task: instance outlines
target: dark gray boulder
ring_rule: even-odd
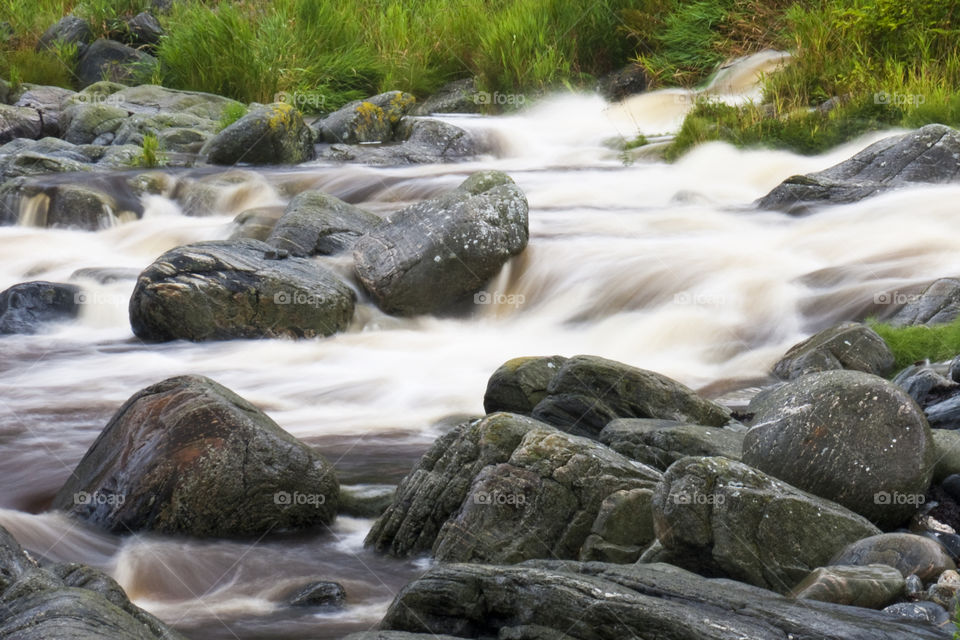
[[[500,366],[489,378],[484,398],[484,407],[486,414],[501,411],[530,415],[537,404],[547,395],[547,388],[550,382],[556,375],[567,358],[559,356],[547,357],[522,357],[512,359]]]
[[[39,331],[44,323],[68,320],[76,317],[79,312],[78,296],[81,290],[76,285],[37,281],[14,285],[0,293],[0,334],[31,334]]]
[[[41,136],[60,136],[60,116],[64,101],[76,92],[54,86],[30,85],[28,89],[22,93],[14,104],[15,107],[24,107],[36,110],[39,114],[41,122]]]
[[[755,397],[748,408],[754,417],[743,444],[743,462],[814,494],[835,501],[885,527],[895,527],[910,517],[922,503],[933,473],[934,459],[934,441],[925,417],[917,405],[902,389],[879,377],[857,371],[829,371],[803,376]]]
[[[546,396],[535,406],[532,416],[573,434],[596,438],[602,429],[614,418],[654,418],[710,426],[722,426],[730,421],[730,411],[721,405],[702,398],[689,388],[663,375],[599,357],[581,355],[566,360],[548,384]]]
[[[323,457],[285,431],[254,406],[216,382],[200,376],[182,376],[165,380],[140,391],[121,406],[55,497],[53,507],[115,533],[146,531],[196,537],[246,537],[331,524],[336,515],[339,489],[333,468]]]
[[[790,348],[783,358],[773,368],[774,375],[785,380],[791,380],[805,374],[838,369],[844,369],[861,371],[884,377],[890,373],[894,365],[894,357],[890,349],[881,337],[870,328],[860,323],[848,322],[822,331]]]
[[[505,638],[547,640],[620,640],[628,638],[659,640],[807,640],[948,640],[951,633],[924,623],[906,620],[868,609],[786,598],[766,590],[728,580],[709,580],[666,564],[622,565],[552,561],[537,561],[509,567],[468,564],[440,565],[406,586],[392,603],[382,623],[381,629],[474,638]]]
[[[76,71],[77,80],[81,88],[103,80],[129,84],[137,83],[138,79],[149,77],[158,63],[153,56],[113,40],[101,39],[92,43],[79,58]]]
[[[65,44],[75,44],[79,54],[83,54],[86,48],[94,39],[92,28],[86,20],[76,16],[68,15],[49,27],[41,36],[36,45],[36,50],[53,49],[56,43]]]
[[[904,576],[895,568],[882,564],[849,566],[841,565],[817,568],[792,590],[791,595],[798,599],[814,600],[874,609],[881,609],[893,603],[903,594],[905,585]]]
[[[674,564],[707,575],[728,577],[783,593],[787,592],[811,571],[827,564],[845,545],[881,532],[864,518],[836,504],[805,492],[743,464],[724,458],[689,458],[678,460],[665,473],[654,494],[653,509],[656,536]]]
[[[598,435],[599,441],[621,454],[658,469],[665,470],[675,461],[687,456],[720,456],[735,460],[741,457],[744,432],[729,429],[705,427],[701,425],[683,424],[666,420],[642,419],[615,419],[608,423]]]
[[[594,442],[566,434],[529,418],[507,413],[494,413],[476,422],[466,423],[438,439],[399,486],[392,504],[370,531],[365,544],[399,557],[430,551],[440,561],[483,561],[509,563],[544,557],[573,558],[607,552],[609,544],[624,550],[632,562],[652,539],[649,509],[636,508],[644,498],[628,492],[642,489],[649,495],[661,474]]]
[[[361,237],[354,246],[355,269],[360,281],[379,307],[388,313],[407,316],[443,311],[463,302],[487,283],[512,256],[519,254],[526,246],[528,238],[528,206],[524,194],[507,175],[496,171],[475,173],[451,193],[404,208],[391,215],[387,221]]]
[[[949,399],[960,386],[954,381],[939,374],[929,365],[925,363],[909,365],[894,377],[892,382],[903,389],[922,407],[926,409],[930,395],[937,399]],[[932,429],[940,426],[930,422]]]
[[[305,191],[293,198],[266,241],[270,245],[296,256],[331,255],[351,249],[359,237],[381,225],[380,217],[321,191]]]
[[[622,100],[631,95],[646,91],[649,81],[645,68],[637,63],[632,63],[605,77],[601,82],[598,88],[601,95],[610,102]]]
[[[291,105],[284,103],[276,103],[254,109],[221,131],[205,143],[200,152],[204,160],[212,164],[229,165],[240,163],[257,165],[270,164],[296,164],[312,160],[315,156],[312,133],[299,112]]]
[[[943,608],[936,604],[931,602],[905,602],[892,605],[883,609],[883,612],[898,617],[928,623],[936,627],[942,628],[946,628],[951,621],[950,616]]]
[[[931,124],[909,133],[884,139],[873,144],[851,158],[825,170],[812,174],[790,177],[755,204],[760,208],[785,211],[789,213],[803,213],[816,206],[855,202],[890,189],[916,184],[956,182],[960,174],[960,133],[944,125]]]
[[[955,320],[960,314],[960,280],[953,278],[943,278],[934,282],[916,299],[911,300],[890,319],[889,323],[895,326],[909,326],[947,324]]]
[[[240,338],[329,336],[346,328],[352,319],[355,302],[354,291],[329,270],[306,259],[289,257],[266,244],[255,240],[193,243],[168,251],[141,273],[130,301],[130,320],[134,332],[141,340],[162,341],[181,339],[198,341]]]
[[[840,550],[830,561],[829,565],[853,565],[860,566],[876,564],[884,564],[895,567],[905,578],[913,574],[926,582],[935,581],[944,571],[956,569],[955,563],[941,546],[935,541],[923,536],[905,533],[886,533],[868,537],[854,542]]]
[[[153,46],[158,44],[165,32],[159,22],[150,12],[145,11],[137,14],[131,18],[126,23],[130,40],[132,45],[140,45]]]
[[[322,581],[308,584],[298,589],[287,597],[287,604],[296,607],[339,607],[343,605],[347,595],[343,586],[336,582]]]
[[[389,144],[352,145],[348,144],[332,144],[320,150],[320,157],[337,162],[350,162],[378,166],[443,163],[469,160],[490,151],[490,145],[480,138],[462,128],[438,120],[418,118],[405,118],[395,127],[394,137],[397,142]]]
[[[427,116],[432,114],[453,113],[479,113],[482,105],[474,78],[467,78],[449,82],[428,98],[414,107],[410,114],[418,116]]]
[[[39,111],[33,108],[0,104],[0,144],[4,144],[18,138],[25,138],[36,139],[41,137],[43,129],[43,123]]]
[[[248,209],[237,215],[233,222],[235,227],[228,240],[251,239],[266,241],[271,234],[276,224],[284,214],[285,208],[281,206],[269,206]]]
[[[55,564],[41,567],[34,558],[23,550],[9,533],[0,526],[0,611],[0,640],[100,640],[105,637],[114,640],[187,640],[184,637],[151,615],[132,604],[117,583],[110,577],[89,567],[75,564]]]

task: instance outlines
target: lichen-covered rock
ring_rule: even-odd
[[[500,172],[490,171],[474,174],[452,192],[402,209],[390,216],[388,220],[360,238],[354,246],[355,269],[360,281],[380,308],[389,313],[408,316],[446,310],[467,299],[499,271],[508,259],[525,249],[528,238],[528,206],[524,194],[508,176]]]
[[[103,135],[114,134],[123,125],[129,114],[126,110],[114,104],[78,102],[64,108],[60,116],[60,125],[63,139],[74,144],[82,145],[92,143]]]
[[[607,424],[597,437],[600,441],[621,454],[658,469],[665,470],[678,459],[687,456],[721,456],[734,460],[740,460],[745,432],[721,428],[714,428],[662,420],[640,419],[616,419]]]
[[[487,414],[502,411],[530,415],[537,404],[547,395],[547,387],[567,358],[559,356],[547,357],[524,357],[512,359],[500,366],[489,378],[484,398],[484,408]]]
[[[355,144],[367,142],[387,142],[393,139],[395,127],[403,116],[412,108],[416,101],[412,95],[399,91],[391,91],[359,101],[352,102],[325,118],[320,124],[319,137],[329,143]]]
[[[589,440],[566,434],[529,418],[498,412],[475,422],[464,424],[439,439],[400,485],[392,505],[375,524],[367,538],[367,544],[400,557],[429,550],[441,561],[483,561],[513,563],[532,558],[575,558],[609,546],[632,547],[633,560],[651,539],[649,521],[643,521],[643,510],[624,509],[621,502],[636,506],[643,497],[617,493],[652,489],[660,474]]]
[[[212,380],[198,376],[181,376],[162,381],[135,394],[118,410],[56,496],[52,506],[78,518],[117,533],[145,531],[201,537],[245,537],[330,524],[336,516],[339,488],[332,466],[309,447],[289,434],[253,405]]]
[[[81,290],[76,285],[37,281],[16,284],[0,293],[0,334],[32,334],[40,330],[43,323],[54,321],[68,320],[77,317],[79,308],[77,297]]]
[[[836,504],[807,493],[741,463],[724,458],[689,458],[678,460],[665,473],[655,492],[653,504],[654,521],[657,538],[676,564],[705,575],[721,575],[783,593],[787,592],[814,569],[826,565],[835,554],[848,544],[881,532],[864,518]]]
[[[783,358],[773,368],[774,375],[785,380],[791,380],[805,374],[838,369],[856,370],[880,376],[887,376],[893,368],[894,356],[884,340],[872,329],[859,323],[848,322],[822,331],[790,348]]]
[[[883,564],[872,564],[860,566],[847,566],[841,565],[817,568],[792,590],[791,595],[797,599],[814,600],[874,609],[881,609],[894,602],[904,591],[904,578],[897,569]]]
[[[314,159],[313,135],[300,114],[293,106],[285,103],[276,103],[254,109],[221,131],[207,142],[200,152],[205,161],[212,164],[231,165],[239,163],[250,164],[297,164]]]
[[[581,355],[566,360],[548,384],[546,396],[533,409],[534,417],[571,433],[596,438],[602,429],[614,418],[654,418],[710,426],[722,426],[730,421],[730,411],[721,405],[702,398],[689,388],[663,375],[599,357]]]
[[[359,237],[381,224],[380,217],[320,191],[305,191],[293,198],[266,241],[270,245],[296,256],[330,255],[350,250]]]
[[[748,408],[755,416],[743,444],[743,462],[812,493],[837,502],[884,527],[895,527],[910,517],[922,502],[931,480],[934,463],[934,446],[931,431],[921,410],[903,390],[880,377],[857,371],[829,371],[803,376],[755,397]]]
[[[130,317],[133,331],[140,339],[152,341],[183,339],[198,341],[240,338],[329,336],[346,328],[354,315],[355,295],[353,290],[329,270],[306,259],[289,257],[266,244],[255,240],[198,243],[176,248],[162,255],[140,275],[130,302]]]
[[[871,536],[854,542],[840,550],[830,561],[829,565],[851,565],[860,566],[876,564],[885,564],[896,568],[905,578],[913,574],[926,582],[934,580],[945,571],[957,569],[954,562],[937,542],[926,537],[907,533],[888,533]]]

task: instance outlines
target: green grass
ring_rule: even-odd
[[[229,126],[244,116],[248,111],[248,107],[240,103],[229,103],[223,110],[221,118],[218,125],[218,131],[222,130]]]
[[[893,352],[895,359],[895,370],[899,371],[913,363],[928,359],[933,362],[949,360],[960,353],[960,318],[949,324],[932,326],[893,327],[887,324],[871,321],[867,322],[884,340]]]
[[[143,138],[141,154],[132,161],[131,165],[135,167],[148,168],[154,168],[161,167],[166,165],[167,159],[160,149],[160,145],[156,136],[152,134],[146,134]]]

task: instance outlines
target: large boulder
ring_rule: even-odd
[[[445,310],[467,299],[497,273],[509,258],[520,253],[526,246],[528,238],[528,205],[524,194],[508,176],[500,172],[489,171],[474,174],[452,192],[402,209],[390,216],[388,221],[361,237],[354,246],[355,269],[360,280],[380,308],[389,313],[408,316]]]
[[[77,102],[64,108],[60,116],[61,137],[68,142],[78,145],[92,144],[96,141],[107,143],[112,142],[115,132],[123,125],[129,114],[125,109],[113,103],[89,102]]]
[[[482,139],[461,128],[439,120],[419,118],[414,119],[406,118],[398,124],[393,135],[396,142],[392,144],[353,145],[336,143],[320,150],[320,157],[337,162],[354,162],[377,166],[442,163],[468,160],[488,151],[490,146]]]
[[[359,237],[377,227],[382,222],[378,216],[320,191],[305,191],[293,198],[266,241],[270,245],[296,256],[330,255],[351,249]]]
[[[881,609],[893,603],[904,592],[905,582],[903,575],[895,568],[882,564],[871,564],[862,566],[848,566],[842,565],[818,568],[805,578],[792,590],[791,595],[797,599],[815,600],[875,609]]]
[[[77,316],[79,308],[77,299],[80,289],[76,285],[55,283],[42,281],[34,281],[14,285],[0,293],[0,334],[29,334],[38,332],[44,322],[68,320]]]
[[[566,360],[548,384],[546,396],[536,405],[532,413],[534,417],[571,433],[596,438],[602,429],[614,418],[657,418],[714,427],[722,426],[730,421],[730,411],[721,405],[700,397],[693,391],[680,383],[660,374],[599,357],[581,355]]]
[[[9,181],[0,188],[0,196],[11,212],[18,212],[18,218],[9,222],[29,226],[48,228],[62,228],[95,231],[111,227],[119,222],[137,219],[144,212],[139,196],[121,174],[89,174],[80,179],[73,177],[55,180],[19,177]]]
[[[336,516],[339,489],[333,468],[323,457],[285,431],[253,405],[212,380],[199,376],[182,376],[165,380],[140,391],[121,406],[55,497],[52,507],[116,533],[147,531],[197,537],[245,537],[330,524]]]
[[[352,102],[326,117],[320,124],[318,137],[329,143],[355,144],[373,142],[388,142],[393,139],[395,128],[405,114],[412,108],[416,101],[415,96],[399,91],[391,91],[365,99]]]
[[[127,28],[131,44],[151,47],[157,45],[164,34],[164,30],[156,18],[150,12],[142,11],[126,21]]]
[[[230,165],[241,163],[258,165],[265,164],[296,164],[312,160],[315,156],[312,133],[299,112],[291,105],[284,103],[276,103],[254,109],[221,131],[205,143],[200,152],[205,161],[213,164]]]
[[[0,147],[0,181],[22,176],[34,176],[52,173],[61,173],[85,171],[91,170],[92,159],[82,148],[60,139],[47,137],[37,140],[32,140],[21,138],[12,141]],[[19,208],[6,203],[0,219],[11,218],[14,211],[19,212]]]
[[[909,326],[947,324],[954,321],[960,314],[960,280],[953,278],[943,278],[934,282],[922,292],[919,298],[908,301],[888,322],[895,326]]]
[[[914,401],[900,388],[884,379],[858,371],[829,371],[807,375],[756,396],[748,409],[754,414],[752,426],[743,443],[743,462],[805,490],[843,505],[883,527],[895,527],[910,517],[922,502],[931,481],[934,463],[934,441],[925,417]]]
[[[659,473],[592,441],[566,434],[529,418],[497,412],[475,422],[465,423],[439,439],[398,487],[393,503],[374,525],[367,538],[368,545],[401,557],[430,550],[438,560],[515,563],[530,558],[576,558],[583,555],[621,553],[632,562],[652,539],[649,508],[642,509],[644,490],[647,504]]]
[[[598,435],[599,441],[621,454],[656,468],[665,470],[678,459],[688,456],[721,456],[734,460],[740,460],[745,432],[730,429],[705,427],[700,425],[684,424],[666,420],[638,419],[614,419]]]
[[[22,93],[14,104],[15,107],[24,107],[36,110],[41,120],[41,136],[57,136],[61,133],[59,121],[64,101],[76,92],[54,86],[30,85],[28,89]]]
[[[785,211],[791,213],[804,213],[814,206],[855,202],[881,192],[914,184],[955,182],[960,176],[960,132],[940,124],[931,124],[909,133],[884,139],[873,144],[851,158],[825,170],[812,174],[791,177],[755,203],[761,208]]]
[[[897,568],[904,578],[915,574],[925,582],[935,581],[944,571],[956,569],[955,563],[941,546],[935,541],[927,537],[905,533],[886,533],[865,538],[852,543],[839,551],[830,561],[829,565],[861,566],[883,564]]]
[[[439,565],[403,588],[390,606],[380,629],[429,634],[446,634],[468,638],[494,638],[532,640],[620,640],[627,638],[658,640],[823,640],[949,640],[950,632],[922,622],[900,619],[874,610],[783,597],[763,589],[728,580],[708,580],[667,564],[629,565],[551,561],[532,561],[519,566],[494,566],[470,564]],[[383,635],[384,639],[406,639],[404,635]]]
[[[410,114],[418,116],[425,116],[433,114],[454,113],[480,113],[482,103],[473,77],[449,82],[428,98],[414,107]]]
[[[500,366],[489,378],[484,398],[484,408],[487,413],[502,411],[530,415],[537,404],[547,395],[547,388],[550,382],[556,375],[567,358],[560,356],[522,357],[512,359]]]
[[[782,379],[791,380],[805,374],[838,369],[844,369],[861,371],[884,377],[892,371],[895,360],[891,350],[880,336],[870,328],[860,323],[848,322],[822,331],[790,348],[784,356],[773,368],[774,375]]]
[[[724,458],[689,458],[680,459],[668,469],[656,490],[653,502],[654,523],[657,537],[674,564],[707,575],[721,575],[785,594],[812,570],[827,564],[834,555],[848,544],[881,532],[864,518],[832,502],[807,493],[741,463]]]
[[[216,122],[222,118],[226,109],[241,106],[237,101],[210,93],[172,89],[156,85],[140,85],[132,87],[113,85],[116,90],[109,93],[110,101],[133,113],[150,114],[178,114],[197,117]],[[93,85],[84,91],[94,89],[99,85]],[[103,82],[101,90],[109,90]]]
[[[0,104],[0,144],[4,144],[18,138],[25,138],[36,139],[42,136],[43,124],[39,111],[33,108]]]
[[[41,565],[20,547],[17,541],[0,526],[0,608],[4,612],[0,619],[0,640],[99,640],[103,638],[114,640],[186,640],[183,636],[150,614],[133,605],[116,582],[105,574],[84,565],[70,564]]]
[[[346,328],[353,316],[355,297],[353,290],[329,270],[306,259],[290,257],[262,242],[254,240],[205,242],[179,247],[162,255],[140,275],[130,301],[129,313],[134,333],[143,340],[158,341],[185,339],[197,341],[240,338],[329,336]]]
[[[101,39],[90,44],[79,58],[76,70],[76,75],[78,82],[82,88],[102,80],[134,84],[139,79],[149,77],[158,63],[153,56],[113,40]]]
[[[92,28],[86,20],[69,14],[52,25],[42,34],[37,43],[35,50],[54,49],[57,44],[64,45],[72,44],[77,46],[78,53],[83,54],[86,48],[94,39]]]

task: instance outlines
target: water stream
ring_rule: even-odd
[[[530,245],[488,286],[489,293],[468,317],[396,319],[362,303],[350,331],[321,341],[268,340],[142,345],[130,331],[126,310],[133,279],[104,283],[80,277],[85,299],[80,318],[37,335],[0,337],[0,521],[26,546],[51,559],[85,562],[110,572],[138,604],[195,638],[334,638],[375,625],[396,591],[427,564],[380,557],[361,548],[370,521],[341,517],[331,531],[250,542],[181,540],[149,535],[116,538],[45,510],[51,498],[115,410],[135,391],[172,375],[192,373],[210,376],[259,406],[288,431],[321,450],[336,465],[342,484],[396,483],[454,416],[479,414],[487,376],[506,359],[522,355],[595,354],[664,373],[715,397],[761,384],[774,361],[795,341],[837,321],[891,312],[889,303],[936,278],[960,273],[960,236],[954,230],[959,187],[929,185],[797,218],[748,206],[787,176],[826,168],[889,133],[876,134],[815,158],[710,143],[671,165],[643,158],[628,162],[604,143],[612,138],[671,133],[692,104],[690,92],[662,91],[611,106],[595,95],[572,94],[546,99],[517,115],[499,117],[451,116],[449,121],[488,137],[498,152],[473,163],[392,168],[310,165],[281,170],[242,171],[243,180],[215,189],[202,217],[183,215],[197,204],[159,196],[145,198],[143,218],[94,233],[18,226],[0,228],[0,289],[28,280],[65,281],[80,268],[107,267],[139,271],[166,250],[188,242],[227,238],[235,215],[254,206],[282,206],[295,192],[314,187],[383,213],[453,187],[474,170],[496,168],[510,172],[530,202]],[[339,580],[350,594],[344,611],[293,611],[278,604],[289,589],[316,579]],[[738,100],[756,89],[739,71],[728,74],[723,91]],[[203,172],[170,171],[171,180],[202,181]]]

